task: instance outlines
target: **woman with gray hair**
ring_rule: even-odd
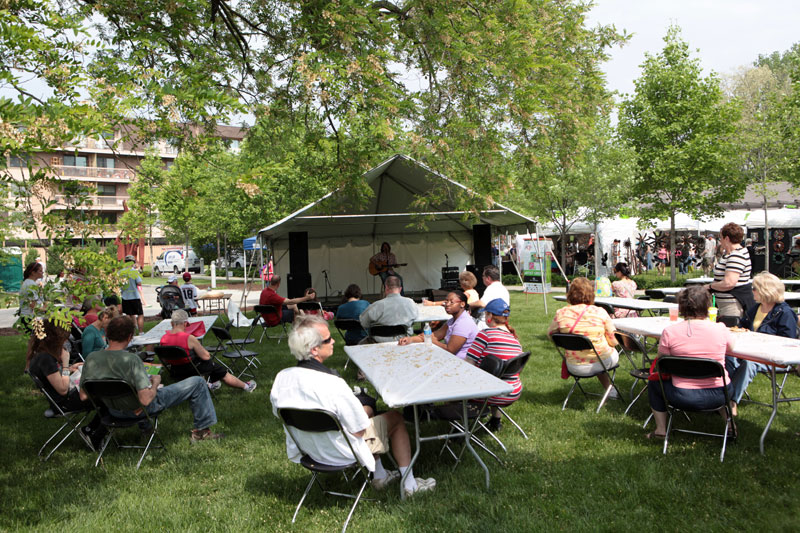
[[[209,389],[216,390],[220,388],[222,383],[234,388],[242,389],[246,392],[252,392],[257,386],[256,382],[252,380],[245,383],[228,372],[227,368],[211,359],[210,353],[205,349],[197,338],[185,331],[188,320],[188,313],[183,310],[177,310],[172,313],[171,319],[172,329],[163,335],[160,341],[161,346],[174,346],[182,348],[192,359],[199,372],[210,375],[209,382]],[[182,379],[196,374],[190,365],[182,365],[174,370],[173,376],[177,379]]]
[[[797,315],[784,300],[784,285],[778,277],[768,272],[762,272],[753,277],[753,296],[758,305],[754,306],[747,310],[739,322],[740,327],[766,334],[792,338],[797,338]],[[748,386],[758,372],[769,370],[766,365],[732,357],[726,357],[726,367],[731,377],[732,392],[731,397],[731,408],[734,415],[738,415],[737,406]]]

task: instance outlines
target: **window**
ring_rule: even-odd
[[[87,167],[87,156],[64,155],[63,160],[63,166],[83,167]]]
[[[101,212],[97,214],[98,221],[102,224],[115,224],[117,221],[117,212]]]
[[[27,156],[11,156],[9,162],[9,167],[14,167],[27,168]]]
[[[97,184],[97,192],[98,196],[116,196],[116,186],[112,184]]]
[[[97,156],[97,166],[102,168],[115,169],[115,159],[109,157]]]

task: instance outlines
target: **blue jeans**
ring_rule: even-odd
[[[723,387],[704,389],[688,389],[675,387],[670,379],[663,382],[664,388],[664,392],[671,405],[680,409],[702,410],[713,409],[724,406],[725,402]],[[667,411],[658,381],[648,381],[648,395],[651,407],[654,411],[661,412]],[[731,387],[729,383],[728,390],[730,395]]]
[[[730,376],[731,384],[731,400],[739,404],[747,388],[759,371],[769,372],[769,367],[763,364],[740,359],[734,357],[726,356],[726,368]]]
[[[171,385],[162,388],[158,390],[155,398],[145,408],[150,415],[157,415],[166,409],[189,400],[194,420],[193,425],[195,429],[204,429],[216,424],[217,420],[213,402],[205,379],[199,376],[193,376]],[[108,409],[111,415],[118,418],[140,418],[133,411],[118,411],[114,409]]]

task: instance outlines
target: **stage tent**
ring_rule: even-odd
[[[319,295],[337,296],[351,283],[357,283],[364,293],[379,293],[381,286],[380,277],[369,275],[368,264],[370,257],[379,252],[382,241],[389,242],[398,262],[409,264],[396,270],[403,276],[406,291],[440,287],[441,267],[456,266],[462,271],[467,264],[474,264],[473,241],[473,224],[489,224],[497,232],[534,232],[533,220],[497,203],[480,213],[466,213],[456,208],[453,201],[447,200],[423,212],[414,207],[416,200],[434,190],[439,197],[451,198],[456,194],[471,193],[466,187],[432,170],[420,162],[403,155],[394,155],[363,175],[363,180],[372,191],[372,197],[361,206],[350,200],[342,190],[333,191],[277,222],[260,230],[258,236],[273,258],[276,273],[286,278],[290,270],[289,233],[308,232],[308,261],[312,284]],[[415,225],[422,217],[425,221],[425,228]],[[286,294],[287,288],[283,282],[280,293]],[[327,290],[325,280],[326,273],[329,283]]]

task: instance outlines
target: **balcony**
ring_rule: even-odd
[[[57,175],[68,179],[72,178],[86,180],[87,178],[93,181],[99,181],[118,183],[130,183],[131,179],[135,176],[135,171],[128,169],[97,167],[81,167],[61,165],[51,165],[52,172]]]
[[[126,196],[114,196],[90,195],[88,198],[91,204],[78,207],[76,209],[83,209],[87,211],[92,211],[96,210],[103,211],[118,211],[120,212],[124,210],[123,202],[127,201],[130,197]],[[76,208],[68,205],[69,200],[64,194],[56,194],[55,197],[56,204],[51,208],[63,210],[70,208]]]

